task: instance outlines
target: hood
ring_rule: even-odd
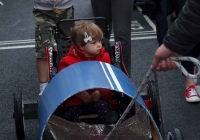
[[[89,57],[85,56],[85,54],[81,51],[79,50],[77,46],[73,45],[70,49],[68,53],[69,56],[78,57],[80,57],[85,60],[85,59],[88,60],[92,60],[96,58],[97,57],[98,57],[102,56],[105,50],[105,49],[103,46],[99,54],[92,57]]]

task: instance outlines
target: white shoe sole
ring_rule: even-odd
[[[188,102],[200,102],[200,98],[197,96],[192,96],[194,97],[186,98],[187,103]]]

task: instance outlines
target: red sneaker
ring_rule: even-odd
[[[189,102],[200,102],[200,98],[195,87],[195,85],[192,85],[188,87],[185,91],[186,101]]]

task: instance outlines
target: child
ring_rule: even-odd
[[[108,53],[104,51],[104,49],[102,46],[101,41],[103,37],[103,34],[101,30],[98,26],[91,22],[87,21],[80,21],[75,24],[75,25],[72,30],[70,38],[74,45],[72,46],[71,47],[67,55],[61,59],[59,66],[59,71],[70,65],[74,64],[78,62],[93,60],[100,61],[108,63],[111,63],[111,61]],[[118,119],[118,114],[114,111],[109,109],[109,107],[116,109],[116,103],[112,100],[111,95],[112,91],[111,90],[103,89],[93,89],[95,90],[91,90],[83,91],[65,101],[64,106],[65,106],[65,110],[62,117],[70,121],[79,122],[79,116],[84,113],[89,114],[94,113],[98,114],[99,122],[101,124],[110,124],[115,123]]]

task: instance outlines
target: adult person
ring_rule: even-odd
[[[51,39],[52,37],[52,28],[56,26],[56,23],[62,19],[69,19],[74,17],[74,11],[72,3],[72,0],[34,0],[34,7],[33,11],[35,22],[35,41],[36,57],[36,61],[37,69],[40,85],[40,91],[39,96],[41,96],[43,92],[43,91],[48,83],[48,64],[46,55],[45,48],[52,45]],[[69,30],[69,28],[73,26],[69,24],[70,25],[64,25],[67,27],[62,31],[66,34],[68,34]]]
[[[172,0],[174,1],[168,0],[161,0],[156,2],[155,15],[155,19],[157,35],[157,40],[160,46],[163,42],[163,39],[165,36],[168,30],[168,23],[167,16],[173,12],[173,9],[177,17],[179,14],[179,13],[184,5],[185,5],[186,0]]]
[[[122,70],[126,73],[130,74],[131,72],[131,23],[133,8],[133,4],[134,0],[91,0],[94,16],[101,17],[105,17],[107,20],[109,24],[110,29],[109,34],[110,35],[106,36],[109,40],[110,36],[112,27],[113,24],[114,36],[115,41],[120,41],[122,44],[122,51],[123,59],[126,69],[126,70]],[[96,21],[95,23],[102,28],[103,28],[103,24],[106,25],[100,21]]]
[[[142,13],[148,15],[151,19],[155,20],[156,26],[157,36],[157,40],[159,44],[159,46],[163,43],[163,39],[165,36],[168,30],[168,21],[167,19],[168,15],[172,13],[173,10],[177,17],[178,16],[180,12],[186,1],[187,0],[172,0],[174,1],[168,0],[153,1],[151,0],[144,0],[145,4],[145,6]],[[191,91],[197,95],[198,95],[197,91],[195,87],[195,81],[197,81],[197,79],[191,79],[187,77],[183,77],[185,78],[185,89],[186,101],[191,102],[199,102],[200,100],[200,98],[196,98],[194,101],[194,98],[188,98],[188,96]],[[192,62],[186,61],[182,61],[184,62],[181,62],[182,66],[190,73],[193,74],[194,72],[194,66]],[[193,51],[192,51],[184,55],[188,56],[195,57]]]
[[[184,55],[191,51],[192,51],[195,57],[199,56],[200,52],[200,46],[198,45],[200,36],[200,2],[197,0],[189,0],[191,1],[187,1],[180,14],[178,18],[174,23],[163,40],[163,43],[157,50],[154,57],[151,68],[159,71],[164,70],[168,70],[176,68],[176,65],[171,61],[169,57],[172,56],[177,56]],[[199,101],[199,98],[197,94],[193,94],[193,92],[192,92],[187,95],[186,96],[186,101],[188,97],[189,98],[193,101]]]
[[[172,0],[174,1],[168,0],[162,0],[156,3],[155,21],[156,23],[157,39],[160,46],[163,42],[163,39],[167,32],[168,28],[168,23],[167,16],[174,10],[175,13],[178,18],[179,13],[184,5],[185,5],[186,0]],[[189,102],[200,102],[200,98],[190,98],[190,92],[191,92],[196,95],[198,95],[195,85],[194,79],[190,79],[190,78],[184,76],[185,80],[185,89],[186,101]],[[194,66],[192,62],[187,61],[183,61],[182,63],[181,61],[182,66],[190,73],[193,74],[194,70]],[[191,52],[190,52],[184,55],[194,57],[192,50]]]

